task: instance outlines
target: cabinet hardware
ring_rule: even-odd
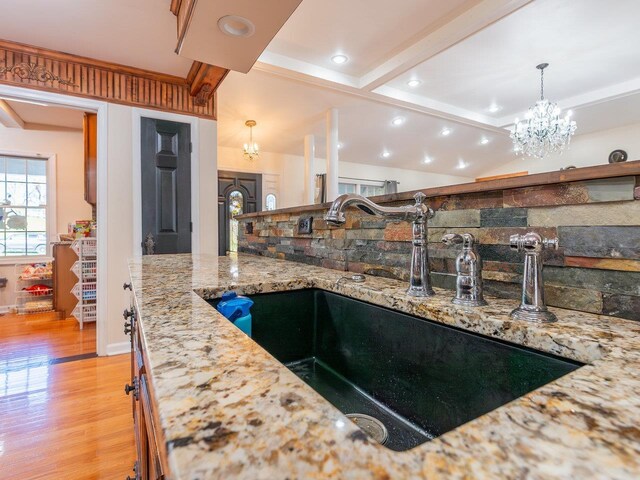
[[[124,331],[125,335],[126,335],[130,334],[132,330],[132,326],[131,322],[125,322],[124,327]]]
[[[137,401],[138,397],[138,382],[137,377],[133,379],[133,385],[131,385],[127,383],[124,388],[125,394],[128,395],[132,392],[133,392],[134,397]]]
[[[123,290],[128,290],[132,291],[132,284],[130,283],[125,282],[123,285]]]
[[[133,309],[125,309],[123,313],[123,316],[125,320],[127,320],[134,315]]]

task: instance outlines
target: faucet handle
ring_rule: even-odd
[[[559,247],[559,239],[556,237],[552,238],[543,238],[543,244],[545,249],[550,249],[557,250]]]
[[[544,249],[557,249],[559,244],[557,237],[553,238],[544,238],[534,232],[529,232],[522,235],[515,234],[510,236],[510,245],[511,249],[521,252],[538,252]]]
[[[413,199],[414,198],[416,203],[415,205],[417,206],[422,205],[425,199],[426,199],[426,195],[423,192],[419,191],[414,195]]]
[[[419,191],[414,195],[416,212],[419,214],[422,213],[426,219],[430,219],[434,217],[435,213],[433,209],[425,205],[424,206],[424,201],[427,197],[423,192]]]
[[[471,248],[475,243],[475,239],[473,235],[468,233],[462,234],[445,234],[441,240],[443,244],[450,245],[454,245],[463,244],[463,248]]]

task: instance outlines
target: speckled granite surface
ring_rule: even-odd
[[[405,283],[368,276],[364,284],[343,283],[336,289],[335,282],[344,272],[248,255],[233,259],[210,256],[172,255],[131,260],[130,269],[160,422],[168,446],[171,479],[304,479],[507,478],[640,479],[640,323],[553,308],[560,322],[542,326],[508,320],[508,313],[515,305],[513,301],[491,299],[488,307],[468,309],[450,304],[450,291],[438,290],[438,296],[424,301],[404,295]],[[588,363],[576,371],[429,442],[405,452],[395,452],[362,439],[357,428],[336,409],[219,314],[203,298],[213,298],[231,287],[246,294],[316,287]]]

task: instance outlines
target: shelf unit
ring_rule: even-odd
[[[96,322],[96,298],[97,294],[96,283],[97,274],[96,270],[97,260],[97,243],[95,238],[88,237],[74,240],[71,247],[78,257],[78,261],[73,264],[71,271],[77,276],[79,280],[71,291],[78,300],[78,303],[71,314],[78,320],[81,330],[86,322]]]
[[[19,314],[26,314],[48,312],[53,311],[53,283],[52,262],[41,262],[37,263],[15,264],[16,282],[16,309]]]

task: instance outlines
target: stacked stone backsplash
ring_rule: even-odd
[[[428,203],[437,213],[429,222],[429,257],[433,286],[455,289],[455,259],[459,248],[445,246],[440,240],[445,233],[472,233],[479,242],[479,251],[483,259],[485,292],[494,296],[516,299],[520,297],[524,255],[509,249],[509,238],[512,234],[534,231],[546,237],[559,237],[560,249],[544,252],[546,299],[549,305],[582,311],[640,320],[640,177],[623,177],[428,198]],[[306,207],[303,211],[292,209],[282,212],[253,214],[240,219],[239,251],[338,269],[408,280],[411,249],[412,223],[392,221],[368,215],[357,209],[349,209],[346,215],[347,223],[341,228],[329,227],[323,219],[327,208],[310,210]],[[297,223],[301,216],[313,216],[313,233],[297,234]]]

